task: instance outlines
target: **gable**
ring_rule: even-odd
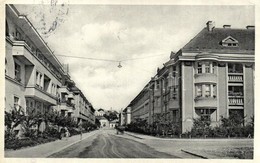
[[[239,42],[234,38],[230,36],[227,37],[221,41],[221,45],[224,46],[233,47],[237,47]]]

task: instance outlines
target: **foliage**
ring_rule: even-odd
[[[31,146],[56,140],[61,137],[58,129],[61,127],[67,127],[69,131],[71,136],[76,134],[80,134],[80,131],[77,129],[78,125],[74,119],[70,117],[59,114],[59,112],[50,110],[50,111],[44,113],[40,113],[35,110],[37,109],[29,108],[27,109],[27,113],[24,112],[23,108],[19,106],[20,107],[14,108],[9,112],[5,112],[5,149],[18,149],[22,147]],[[89,122],[84,126],[89,131],[93,130],[97,128],[97,126]],[[42,122],[46,124],[46,129],[43,131],[38,130]],[[21,138],[17,136],[19,131],[21,131],[22,135],[20,134]]]
[[[191,136],[194,137],[201,137],[210,136],[212,130],[210,126],[211,122],[211,120],[209,118],[201,116],[200,118],[194,119],[193,120],[193,126],[191,130]]]
[[[217,137],[221,138],[232,137],[249,137],[249,138],[254,136],[254,117],[251,117],[251,122],[246,125],[244,125],[244,118],[246,117],[241,117],[241,116],[235,113],[226,118],[222,117],[221,118],[221,123],[219,126],[211,127],[210,124],[211,124],[210,120],[201,118],[195,119],[193,121],[193,126],[190,132],[187,132],[183,134],[183,136],[188,135],[192,137]]]
[[[103,115],[107,120],[108,118],[108,121],[112,121],[118,119],[116,112],[109,112]]]

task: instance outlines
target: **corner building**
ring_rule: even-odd
[[[245,117],[245,123],[248,123],[254,115],[254,85],[255,57],[254,53],[255,45],[255,31],[254,26],[248,26],[243,29],[234,29],[229,25],[224,25],[223,28],[215,28],[214,22],[209,21],[203,29],[188,43],[176,53],[171,53],[170,60],[163,65],[163,68],[158,69],[157,73],[150,82],[150,89],[152,89],[150,105],[150,122],[152,122],[156,114],[165,114],[165,120],[169,120],[180,125],[182,133],[190,130],[193,124],[193,119],[201,117],[210,118],[213,126],[219,124],[221,117],[228,117],[232,114],[238,114],[241,118]]]

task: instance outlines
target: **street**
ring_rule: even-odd
[[[94,135],[75,144],[61,151],[48,157],[59,158],[178,158],[176,156],[157,151],[150,147],[140,142],[135,141],[130,139],[127,135],[117,135],[115,130],[104,129]]]
[[[199,159],[204,158],[215,159],[224,158],[228,159],[241,158],[253,159],[253,139],[188,139],[162,138],[128,132],[118,135],[116,133],[116,129],[101,129],[89,132],[83,134],[82,139],[80,139],[80,135],[76,135],[71,137],[56,141],[16,150],[5,150],[5,157],[14,158],[47,158],[45,157],[54,158],[168,158],[177,159],[181,158],[190,159]]]

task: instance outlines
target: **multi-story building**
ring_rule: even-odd
[[[254,65],[255,33],[254,26],[248,26],[244,29],[234,29],[229,25],[224,25],[223,28],[216,28],[213,22],[209,21],[206,27],[200,32],[188,43],[176,53],[171,53],[170,60],[164,64],[163,68],[159,69],[156,75],[153,79],[153,86],[151,83],[153,90],[151,101],[150,109],[152,113],[150,119],[157,113],[165,115],[165,120],[170,120],[180,125],[182,132],[190,130],[192,126],[194,118],[203,117],[211,119],[212,125],[218,124],[221,117],[227,117],[233,114],[237,114],[244,118],[246,124],[254,114]],[[142,105],[141,99],[138,107]],[[130,102],[130,107],[132,106]]]
[[[60,88],[62,84],[62,76],[64,72],[61,64],[36,30],[27,18],[19,13],[13,5],[6,5],[6,46],[5,69],[5,107],[8,112],[13,106],[20,106],[28,112],[33,108],[40,112],[48,111],[53,106],[57,105],[58,97],[58,88]]]
[[[13,5],[6,5],[6,45],[5,68],[5,110],[10,111],[11,109],[21,107],[27,114],[34,113],[45,113],[56,108],[63,116],[76,116],[77,109],[82,109],[82,107],[75,106],[75,100],[77,103],[77,91],[74,91],[75,84],[68,73],[68,67],[62,65],[28,19],[26,16],[20,14]],[[84,98],[85,107],[85,111],[84,115],[88,115],[89,121],[95,123],[94,110],[92,106],[87,100],[80,90],[80,96]]]
[[[80,122],[88,121],[92,123],[93,124],[95,124],[95,117],[94,112],[95,114],[95,109],[93,108],[91,103],[89,102],[80,89],[75,86],[72,89],[73,94],[74,92],[74,96],[75,110],[73,112],[73,116],[77,121],[78,122],[82,121]]]

